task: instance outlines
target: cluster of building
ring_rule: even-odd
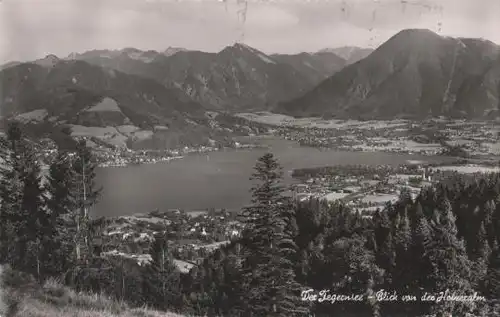
[[[456,145],[463,147],[469,152],[475,154],[500,154],[500,147],[495,148],[494,144],[498,141],[500,129],[497,123],[491,122],[465,122],[458,120],[443,121],[437,120],[428,120],[416,125],[409,121],[403,121],[395,123],[385,122],[372,123],[342,124],[324,127],[307,127],[284,125],[273,130],[274,133],[286,139],[296,141],[305,146],[328,148],[350,151],[378,151],[430,155],[446,154],[449,147]]]
[[[186,146],[180,149],[162,150],[133,150],[126,148],[106,148],[94,149],[94,151],[100,167],[124,167],[129,165],[146,164],[151,164],[168,161],[175,159],[179,159],[186,155],[194,153],[205,153],[217,151],[221,149],[221,147],[214,145],[208,146],[203,145],[196,147],[190,147]],[[251,144],[242,144],[238,142],[232,142],[230,147],[238,149],[255,147]]]
[[[198,211],[188,212],[174,209],[163,211],[156,210],[148,214],[120,217],[115,219],[104,229],[103,254],[107,256],[118,256],[122,254],[129,258],[136,258],[142,262],[147,255],[155,234],[164,234],[169,244],[169,251],[174,257],[178,264],[185,267],[203,260],[207,254],[228,243],[234,238],[240,235],[244,225],[236,219],[236,213],[223,210]]]
[[[414,199],[418,195],[423,187],[430,185],[438,179],[438,176],[434,174],[424,167],[418,166],[410,169],[394,168],[393,173],[377,173],[376,170],[371,173],[351,175],[348,172],[344,174],[325,173],[306,178],[302,178],[300,183],[294,185],[293,192],[295,198],[303,201],[312,198],[324,199],[330,202],[340,201],[368,216],[378,208],[383,208],[386,203],[392,201],[396,201],[403,190],[408,191]]]

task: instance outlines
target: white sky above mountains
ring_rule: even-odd
[[[145,50],[152,49],[162,51],[170,46],[207,51],[217,51],[240,40],[243,31],[243,42],[266,53],[296,53],[304,51],[312,52],[323,48],[351,45],[365,47],[376,47],[400,30],[407,28],[427,28],[444,35],[468,37],[482,37],[500,44],[500,0],[284,0],[247,0],[246,20],[244,24],[237,11],[244,7],[243,0],[117,0],[0,0],[0,62],[33,60],[52,53],[62,58],[72,52],[81,52],[93,49],[120,49],[126,47],[134,47]]]

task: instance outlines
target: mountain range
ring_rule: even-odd
[[[249,133],[249,129],[235,123],[241,121],[226,113],[253,110],[266,110],[279,101],[298,96],[343,67],[347,61],[332,53],[327,53],[269,56],[244,44],[237,43],[217,53],[208,53],[170,47],[163,52],[143,51],[133,48],[118,50],[95,50],[82,53],[73,53],[62,59],[52,55],[27,63],[13,62],[0,67],[0,116],[5,120],[13,118],[44,132],[55,127],[71,126],[74,135],[89,135],[104,139],[115,145],[130,145],[131,141],[157,147],[169,147],[181,144],[205,143],[214,139],[227,137],[240,128]]]
[[[311,116],[364,119],[421,118],[431,116],[445,116],[467,118],[498,117],[500,102],[500,47],[494,43],[481,39],[444,37],[425,29],[407,29],[398,33],[374,50],[352,47],[325,49],[313,53],[287,54],[267,54],[242,43],[236,43],[215,53],[188,50],[180,47],[170,47],[161,52],[126,48],[119,50],[94,50],[81,53],[73,53],[63,59],[53,55],[30,62],[13,62],[0,66],[0,116],[5,120],[15,117],[27,123],[48,126],[71,125],[81,134],[87,133],[85,128],[100,128],[101,134],[117,138],[121,144],[134,140],[138,141],[151,140],[160,135],[156,142],[165,146],[180,143],[196,143],[230,135],[238,124],[232,113],[258,111],[269,111],[299,117]]]
[[[444,37],[425,29],[407,29],[396,34],[366,57],[343,68],[300,97],[290,101],[280,103],[274,110],[278,112],[299,117],[312,116],[370,119],[388,119],[397,117],[414,118],[421,118],[429,116],[442,116],[466,118],[495,118],[499,115],[500,97],[500,45],[481,39]]]
[[[80,54],[72,54],[70,58],[84,61],[97,66],[114,69],[126,73],[152,79],[167,87],[178,88],[208,109],[214,110],[235,111],[267,110],[273,104],[299,96],[345,66],[346,60],[331,52],[290,55],[267,55],[260,51],[241,43],[237,43],[216,53],[192,51],[180,48],[169,48],[163,52],[148,51],[144,52],[132,48],[116,51],[91,51]]]

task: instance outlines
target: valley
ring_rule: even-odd
[[[402,96],[411,96],[411,89],[420,91],[420,102],[442,92],[427,92],[416,83],[404,82],[416,67],[434,67],[424,54],[408,60],[415,52],[401,44],[411,41],[433,45],[435,52],[459,53],[455,67],[465,67],[470,74],[494,72],[498,47],[487,41],[445,38],[426,30],[403,30],[375,50],[352,47],[325,49],[312,53],[288,54],[266,54],[243,43],[235,43],[214,54],[180,48],[169,48],[163,52],[130,48],[119,50],[95,50],[72,54],[63,58],[52,55],[27,63],[9,63],[0,68],[2,90],[7,92],[1,101],[1,127],[11,120],[19,121],[37,145],[44,164],[50,164],[59,147],[73,151],[76,141],[83,139],[92,150],[99,165],[98,180],[107,190],[94,211],[95,215],[112,217],[146,213],[157,209],[206,210],[213,208],[237,211],[249,202],[247,176],[256,158],[267,150],[275,153],[286,169],[287,184],[301,187],[301,191],[316,197],[332,199],[355,195],[328,191],[332,185],[316,178],[305,180],[302,185],[290,176],[296,169],[359,165],[372,167],[397,166],[413,161],[444,166],[454,164],[464,171],[474,170],[474,166],[497,166],[500,150],[497,145],[500,128],[491,111],[487,119],[480,115],[473,121],[454,117],[458,112],[426,111],[422,104],[400,109],[394,108],[393,103],[406,104]],[[460,89],[477,89],[466,79],[449,79],[446,98],[460,104]],[[326,100],[344,105],[347,117],[331,118],[335,107],[326,107]],[[494,80],[487,85],[489,99],[482,100],[481,107],[498,99]],[[492,62],[487,65],[478,60],[476,68],[464,63],[484,55]],[[378,104],[360,105],[382,99],[385,109],[391,109],[390,119],[384,118],[388,113],[378,109]],[[365,117],[361,108],[371,108],[378,115]],[[399,91],[397,95],[384,95],[386,86]],[[468,106],[464,111],[473,117],[479,112]],[[416,116],[405,118],[405,110],[412,108]],[[391,84],[388,78],[397,80],[408,87]],[[304,110],[299,114],[294,107],[298,102]],[[374,69],[376,78],[366,75]],[[181,175],[175,172],[181,169],[189,172]],[[399,189],[390,187],[388,193]],[[396,171],[386,177],[395,177]]]

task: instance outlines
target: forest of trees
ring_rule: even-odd
[[[448,312],[456,316],[500,316],[500,175],[493,174],[473,179],[456,178],[448,182],[424,189],[414,201],[408,192],[402,192],[398,201],[376,212],[372,218],[366,217],[339,203],[333,204],[314,199],[304,202],[297,202],[284,195],[281,168],[272,154],[266,154],[257,161],[253,174],[252,203],[240,213],[246,227],[241,236],[208,256],[201,265],[196,266],[187,274],[180,273],[175,267],[165,232],[157,235],[149,250],[153,260],[150,265],[140,266],[131,261],[102,257],[94,242],[98,240],[106,219],[90,219],[88,211],[98,200],[102,190],[95,185],[95,164],[91,152],[83,142],[78,143],[76,151],[71,153],[61,150],[44,177],[41,164],[30,142],[25,138],[19,125],[12,123],[5,137],[0,139],[0,263],[32,275],[41,283],[49,277],[57,277],[75,289],[96,292],[103,292],[133,305],[154,307],[193,315],[254,317],[259,316],[444,316]],[[331,294],[362,294],[357,301],[303,300],[306,290],[313,290],[309,295],[326,289]],[[476,297],[475,301],[421,301],[422,296],[446,292]],[[375,295],[383,290],[389,294],[414,295],[418,300],[385,301]]]

